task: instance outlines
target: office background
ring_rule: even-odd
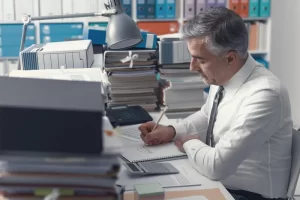
[[[251,54],[266,61],[266,65],[271,71],[275,73],[288,89],[292,108],[292,115],[295,127],[300,127],[300,108],[299,110],[300,94],[299,86],[300,84],[300,68],[299,51],[300,39],[298,35],[300,31],[300,0],[271,0],[270,12],[256,15],[253,13],[247,13],[240,12],[249,28],[250,44],[249,50]],[[34,16],[42,16],[78,13],[99,12],[103,10],[105,0],[0,0],[0,75],[6,75],[12,70],[17,69],[19,46],[21,38],[22,24],[21,19],[23,12]],[[202,8],[194,4],[188,4],[195,0],[175,0],[175,12],[166,13],[165,15],[151,15],[141,12],[140,6],[147,2],[152,2],[148,0],[123,0],[124,7],[126,7],[126,12],[137,22],[139,27],[143,30],[153,32],[159,35],[163,34],[176,33],[180,26],[197,11],[192,9]],[[25,46],[28,46],[34,43],[51,42],[76,39],[82,39],[83,26],[106,26],[109,18],[101,17],[87,17],[85,18],[80,18],[57,20],[35,21],[29,26]],[[300,195],[300,184],[296,190],[296,195]],[[234,2],[234,0],[226,0],[229,2]],[[202,2],[209,2],[209,0],[205,0]]]
[[[296,0],[271,0],[270,18],[267,14],[259,16],[260,20],[255,17],[250,17],[251,13],[244,17],[246,23],[252,24],[256,23],[261,25],[259,33],[256,39],[260,42],[256,43],[249,49],[252,54],[263,58],[268,61],[270,70],[274,72],[287,87],[289,91],[292,105],[293,119],[296,126],[300,126],[300,111],[298,107],[298,102],[300,102],[300,95],[297,85],[299,85],[299,59],[297,59],[299,39],[298,34],[300,25],[298,9],[300,2]],[[21,0],[0,0],[0,60],[0,68],[4,68],[4,65],[8,65],[10,70],[17,69],[17,60],[22,24],[21,19],[23,12],[34,16],[40,16],[62,14],[93,12],[98,12],[104,9],[104,0]],[[90,17],[88,18],[79,18],[58,20],[38,21],[33,22],[34,26],[29,26],[26,41],[26,47],[35,42],[40,43],[40,42],[59,41],[65,39],[81,39],[83,27],[89,25],[106,26],[108,18],[102,17]],[[186,19],[190,17],[187,13],[188,11],[197,12],[192,10],[192,5],[188,9],[189,0],[183,1],[176,0],[176,10],[175,15],[163,16],[156,16],[160,19],[153,19],[153,16],[146,16],[137,9],[146,0],[123,0],[123,4],[127,6],[127,12],[139,25],[141,29],[159,34],[176,33],[179,27]],[[48,27],[52,28],[50,34]],[[1,70],[1,74],[6,73]],[[196,5],[193,9],[197,9]]]

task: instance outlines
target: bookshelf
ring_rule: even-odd
[[[250,53],[254,56],[258,56],[263,58],[267,61],[270,61],[270,51],[271,21],[271,17],[243,17],[245,23],[250,24],[256,23],[261,24],[263,24],[263,29],[264,34],[260,33],[257,34],[262,34],[263,40],[260,45],[264,47],[263,48],[259,48],[259,43],[256,49],[249,49],[249,53]],[[184,13],[185,1],[183,0],[176,0],[176,17],[173,19],[137,19],[137,15],[136,6],[137,0],[132,0],[132,18],[137,22],[146,22],[150,23],[151,22],[160,24],[161,23],[165,23],[173,24],[174,22],[174,28],[176,22],[178,23],[178,27],[180,27],[184,22],[188,20],[188,19],[184,17]],[[229,6],[228,3],[229,0],[227,0],[227,7]],[[175,29],[174,33],[178,31],[176,30]]]
[[[55,0],[51,1],[47,0],[0,0],[2,2],[2,7],[0,7],[0,24],[15,23],[23,24],[19,19],[21,15],[20,12],[31,14],[34,16],[42,16],[54,14],[66,14],[82,12],[82,13],[91,12],[98,12],[104,9],[104,0]],[[148,23],[153,25],[157,29],[168,27],[170,33],[176,33],[181,25],[187,20],[184,16],[184,0],[176,0],[176,17],[173,19],[137,19],[137,10],[136,6],[137,0],[131,0],[131,9],[132,17],[138,24],[143,23],[143,28],[148,26]],[[262,57],[268,61],[269,61],[271,28],[271,17],[259,17],[255,18],[251,17],[252,18],[244,18],[245,23],[260,23],[265,24],[264,43],[264,48],[251,49],[249,52],[253,55]],[[102,17],[88,17],[84,18],[80,18],[57,20],[49,20],[41,22],[37,21],[33,22],[35,26],[35,34],[36,43],[43,41],[42,34],[39,26],[43,23],[74,23],[83,24],[83,27],[93,23],[94,25],[104,23],[103,25],[108,22],[108,18]],[[18,56],[18,52],[14,55],[2,55],[3,51],[0,44],[0,59],[10,59],[14,60]],[[76,33],[77,39],[80,39],[80,34]],[[21,39],[21,35],[17,38],[15,40]],[[69,37],[74,37],[75,33]],[[5,8],[5,12],[1,12],[4,10]],[[26,6],[22,5],[26,4]]]

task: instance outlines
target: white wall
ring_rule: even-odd
[[[300,125],[300,48],[300,10],[299,12],[300,4],[300,0],[271,0],[272,5],[271,12],[272,27],[271,36],[271,44],[270,67],[271,71],[279,77],[283,84],[287,87],[289,92],[292,109],[292,114],[295,125]]]

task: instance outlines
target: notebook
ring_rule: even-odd
[[[187,157],[186,153],[181,152],[173,142],[155,146],[148,146],[143,144],[136,146],[129,147],[124,149],[123,153],[121,153],[121,156],[125,161],[130,162],[141,162],[152,161],[169,160],[185,158]]]

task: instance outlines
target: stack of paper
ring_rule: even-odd
[[[168,104],[167,118],[183,118],[190,114],[200,109],[204,102],[204,93],[203,89],[207,87],[207,86],[197,72],[191,72],[189,69],[189,64],[174,64],[170,65],[163,65],[162,69],[160,69],[161,73],[161,78],[166,80],[170,86],[165,88],[164,95],[164,101],[167,106]],[[182,114],[187,115],[182,117]]]
[[[157,106],[157,94],[158,86],[156,64],[157,61],[154,50],[139,50],[135,51],[106,51],[104,55],[104,68],[107,73],[108,79],[110,85],[109,96],[111,105],[118,105],[122,104],[133,105],[141,105],[145,109],[149,111],[153,111]]]
[[[60,198],[58,199],[94,199],[117,200],[118,196],[116,192],[115,185],[120,166],[117,155],[109,154],[108,154],[97,157],[65,158],[56,158],[13,156],[1,157],[0,168],[0,197],[10,199],[38,199],[42,200],[53,192],[54,187]]]

